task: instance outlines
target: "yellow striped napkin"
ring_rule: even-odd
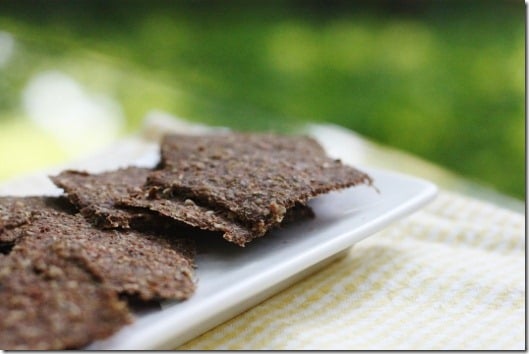
[[[227,322],[183,345],[179,349],[271,349],[348,349],[352,350],[379,349],[521,350],[525,349],[525,221],[524,216],[481,201],[442,191],[436,200],[423,210],[358,243],[346,256],[313,275]]]

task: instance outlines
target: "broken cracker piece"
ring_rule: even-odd
[[[119,300],[115,291],[102,282],[89,271],[70,258],[61,256],[53,251],[50,246],[29,257],[20,257],[16,254],[0,257],[0,340],[0,348],[8,350],[55,350],[80,348],[97,339],[102,339],[110,336],[133,319],[125,303]]]
[[[64,209],[65,210],[72,207],[63,198],[35,196],[20,197],[18,196],[4,196],[0,198],[0,245],[3,243],[14,243],[20,236],[22,226],[28,224],[44,210]]]
[[[129,190],[143,185],[150,170],[146,168],[134,167],[129,167],[98,174],[92,174],[82,171],[67,170],[62,172],[56,176],[49,177],[56,185],[64,190],[72,204],[74,204],[86,218],[99,227],[104,228],[129,228],[135,223],[142,223],[150,221],[153,217],[151,213],[139,209],[131,210],[115,206],[116,201],[128,195]]]
[[[94,228],[80,215],[53,213],[44,213],[25,228],[22,236],[14,247],[9,256],[29,257],[39,250],[44,250],[52,243],[60,242],[61,247],[68,250],[78,262],[95,274],[117,292],[137,296],[143,300],[174,299],[183,300],[192,295],[195,289],[193,276],[194,260],[189,256],[195,254],[188,240],[162,236],[158,234],[131,230],[103,230]]]
[[[205,207],[215,210],[221,210],[232,219],[244,224],[256,236],[264,235],[267,231],[281,223],[287,212],[297,204],[306,204],[308,200],[320,194],[361,184],[371,184],[372,180],[368,175],[352,167],[344,165],[338,160],[328,157],[323,149],[314,139],[302,136],[287,136],[268,134],[234,133],[228,134],[203,136],[169,135],[164,138],[161,145],[162,157],[162,168],[149,173],[147,187],[161,191],[167,199],[177,195],[181,198],[188,198]]]

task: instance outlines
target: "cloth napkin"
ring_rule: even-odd
[[[356,244],[346,256],[253,308],[183,345],[179,349],[246,349],[296,349],[315,350],[319,349],[380,350],[400,349],[407,350],[525,350],[525,247],[524,234],[525,220],[523,215],[480,201],[442,190],[436,200],[419,212]]]

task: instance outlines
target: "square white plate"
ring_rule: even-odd
[[[197,290],[191,299],[181,303],[165,302],[160,309],[138,314],[136,321],[106,340],[95,342],[85,349],[118,349],[125,350],[172,349],[238,314],[288,286],[343,254],[357,242],[373,234],[393,222],[415,211],[434,198],[437,192],[436,186],[427,181],[401,174],[359,166],[364,171],[371,175],[378,190],[365,186],[355,187],[316,198],[310,202],[317,217],[308,221],[291,225],[251,242],[244,249],[218,239],[200,248],[196,262],[198,283]],[[130,164],[153,166],[158,158],[156,144],[139,143],[133,139],[124,141],[98,156],[69,166],[96,172]],[[56,169],[32,176],[15,180],[0,186],[0,194],[57,194],[61,192],[48,181],[46,176],[61,171]]]

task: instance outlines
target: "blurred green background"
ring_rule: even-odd
[[[187,1],[0,1],[0,180],[88,152],[122,135],[138,130],[146,113],[155,108],[187,119],[244,130],[292,131],[305,122],[329,122],[347,127],[375,141],[415,154],[473,180],[520,199],[525,199],[525,5],[523,1],[285,1],[229,2]]]

